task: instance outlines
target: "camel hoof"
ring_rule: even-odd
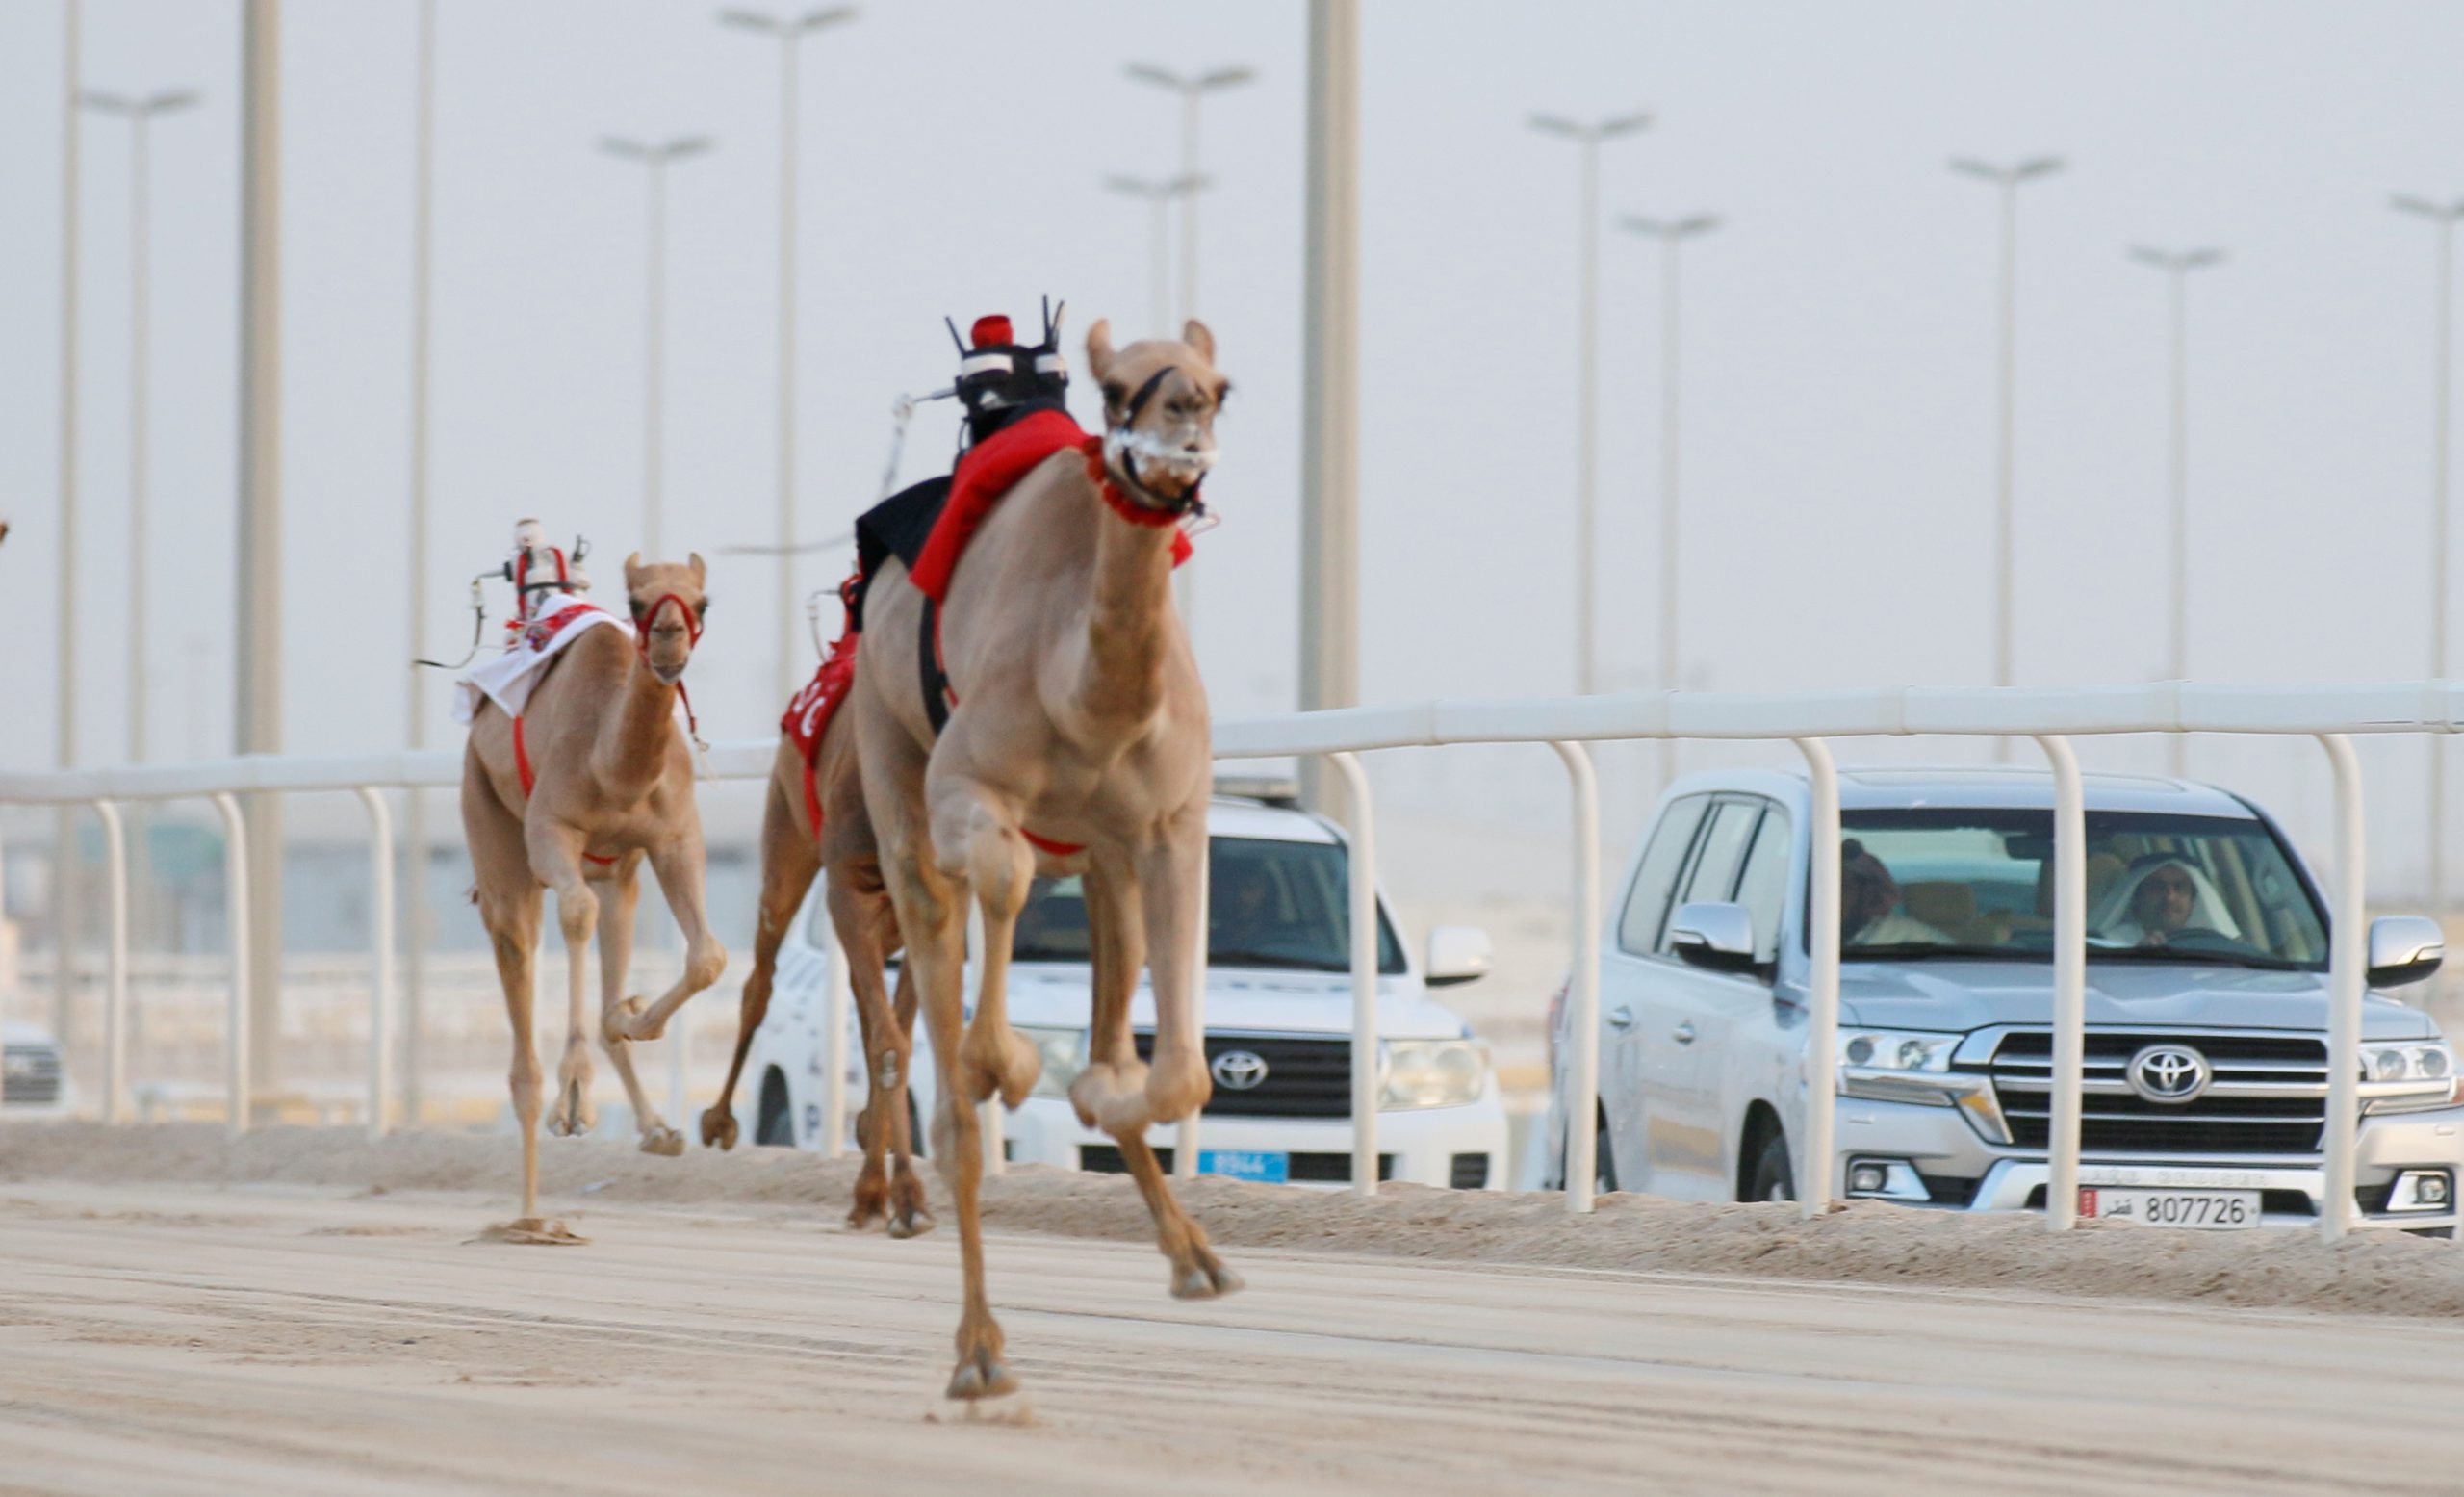
[[[886,1223],[886,1235],[895,1240],[906,1240],[926,1234],[933,1230],[936,1223],[929,1211],[918,1209],[912,1212],[889,1216]]]
[[[585,1087],[579,1081],[568,1081],[560,1093],[557,1104],[547,1119],[548,1131],[555,1137],[578,1137],[588,1134],[595,1125],[596,1116]]]
[[[674,1127],[662,1125],[644,1134],[640,1146],[641,1152],[672,1157],[681,1155],[686,1145],[683,1135]]]
[[[960,1364],[950,1382],[945,1396],[952,1400],[972,1401],[1009,1396],[1017,1391],[1018,1383],[1003,1363],[988,1353],[980,1353]]]
[[[1175,1276],[1170,1292],[1174,1298],[1185,1300],[1202,1300],[1216,1298],[1233,1293],[1244,1287],[1244,1281],[1238,1274],[1220,1265],[1194,1266],[1180,1272]]]
[[[702,1115],[700,1124],[702,1141],[705,1147],[731,1150],[738,1141],[739,1125],[731,1108],[723,1106],[712,1106]]]
[[[473,1241],[531,1246],[565,1246],[585,1245],[588,1240],[569,1230],[562,1222],[532,1217],[488,1226]]]

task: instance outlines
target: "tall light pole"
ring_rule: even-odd
[[[2464,215],[2464,197],[2444,205],[2414,195],[2399,194],[2392,199],[2395,209],[2427,218],[2435,229],[2435,302],[2433,314],[2433,423],[2430,547],[2430,675],[2437,680],[2448,675],[2450,515],[2448,503],[2451,371],[2452,249],[2455,224]],[[2430,894],[2433,913],[2443,916],[2447,908],[2446,866],[2445,755],[2439,735],[2429,737],[2430,779],[2428,813]]]
[[[1599,221],[1598,155],[1602,142],[1643,130],[1653,121],[1650,113],[1637,112],[1586,124],[1544,114],[1530,116],[1529,124],[1538,131],[1575,141],[1580,149],[1578,344],[1578,505],[1576,550],[1576,684],[1578,692],[1588,695],[1597,689],[1595,642],[1596,527],[1596,426],[1598,257]]]
[[[146,737],[145,683],[146,607],[148,586],[148,416],[150,124],[155,117],[195,105],[198,95],[192,90],[173,89],[136,98],[90,90],[81,98],[87,108],[127,121],[131,128],[130,305],[131,328],[129,412],[129,499],[124,606],[129,632],[128,658],[127,762],[134,764],[144,761]]]
[[[2013,684],[2015,544],[2014,537],[2014,473],[2016,219],[2016,190],[2021,184],[2052,174],[2064,167],[2061,157],[2033,158],[2006,167],[1967,158],[1953,159],[1951,169],[1996,184],[1999,194],[2000,226],[1998,256],[1996,381],[1996,462],[1994,685]]]
[[[2190,271],[2219,264],[2226,257],[2221,249],[2206,248],[2176,252],[2134,245],[2128,252],[2132,260],[2167,272],[2169,287],[2169,576],[2168,679],[2188,680],[2187,644],[2188,543],[2186,280]],[[2186,768],[2186,735],[2168,735],[2169,770],[2178,778]]]
[[[281,0],[245,0],[243,30],[243,165],[241,176],[240,454],[235,656],[235,749],[242,754],[279,754],[282,742],[281,393]],[[283,818],[279,795],[262,792],[247,797],[244,829],[248,851],[247,1070],[259,1094],[277,1085],[281,1009]]]
[[[434,142],[435,0],[418,0],[415,124],[409,480],[408,614],[414,656],[426,646],[429,529],[428,452],[432,193]],[[424,791],[414,787],[406,792],[403,854],[405,979],[399,1052],[401,1114],[412,1127],[421,1121],[425,946],[429,921],[425,875],[428,861]],[[426,743],[425,681],[416,664],[407,672],[406,742],[414,752]]]
[[[645,166],[648,176],[647,323],[644,418],[644,513],[641,550],[646,560],[667,560],[662,545],[664,316],[665,312],[666,175],[668,165],[706,152],[713,143],[707,137],[678,137],[663,142],[648,143],[611,137],[602,138],[601,148],[612,156]]]
[[[797,687],[795,552],[795,383],[797,353],[796,231],[798,220],[798,142],[800,131],[800,41],[819,30],[855,17],[855,7],[838,6],[808,11],[792,19],[736,8],[720,13],[720,23],[771,37],[781,43],[780,238],[777,567],[777,699],[783,703]]]
[[[1163,340],[1179,336],[1171,317],[1169,288],[1169,207],[1176,198],[1193,196],[1209,184],[1203,176],[1184,175],[1161,181],[1117,174],[1106,177],[1105,186],[1110,191],[1145,201],[1150,205],[1149,248],[1152,336]]]
[[[78,295],[80,175],[80,6],[77,0],[64,0],[64,24],[62,298],[60,361],[59,543],[60,607],[56,630],[56,756],[60,769],[74,768],[77,752],[77,618]],[[53,916],[56,952],[54,1031],[64,1043],[75,1045],[75,953],[78,924],[75,892],[76,811],[64,806],[55,813]]]
[[[1360,39],[1359,0],[1310,0],[1307,11],[1308,57],[1305,162],[1299,574],[1298,706],[1304,710],[1351,706],[1358,700],[1358,588],[1360,553],[1357,498]],[[1302,760],[1302,788],[1307,804],[1323,814],[1348,815],[1342,780],[1320,755]]]
[[[1681,684],[1680,628],[1681,615],[1679,605],[1681,577],[1680,566],[1680,266],[1682,242],[1717,229],[1721,221],[1716,216],[1698,215],[1672,220],[1630,216],[1621,221],[1626,229],[1659,241],[1662,260],[1661,381],[1660,608],[1658,684],[1662,690],[1677,690]],[[1676,740],[1662,737],[1658,745],[1662,788],[1675,779]]]
[[[1226,66],[1193,75],[1182,75],[1153,64],[1132,63],[1124,67],[1130,79],[1177,92],[1182,102],[1181,180],[1199,179],[1199,110],[1205,94],[1252,81],[1256,73],[1249,66]],[[1180,315],[1184,320],[1197,316],[1197,201],[1194,190],[1181,195]]]

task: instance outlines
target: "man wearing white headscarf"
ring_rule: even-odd
[[[1851,947],[1912,944],[1953,944],[1950,935],[1907,914],[1901,907],[1902,891],[1886,865],[1859,840],[1849,839],[1841,846],[1841,925],[1843,944]]]
[[[2184,931],[2204,932],[2238,940],[2240,932],[2207,875],[2180,854],[2151,853],[2137,859],[2104,900],[2092,925],[2101,943],[2113,946],[2160,947],[2169,944]]]

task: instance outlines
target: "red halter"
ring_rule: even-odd
[[[681,614],[688,632],[688,648],[697,646],[703,632],[703,625],[698,612],[679,595],[669,592],[661,595],[640,617],[637,632],[637,647],[647,666],[652,632],[661,613],[672,602]],[[699,741],[698,721],[681,679],[674,684],[687,713],[688,730],[694,740]]]

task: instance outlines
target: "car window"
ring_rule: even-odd
[[[1698,794],[1675,801],[1660,820],[1640,864],[1619,922],[1618,942],[1620,949],[1638,955],[1650,954],[1656,947],[1670,903],[1670,895],[1711,797]]]
[[[1736,887],[1735,901],[1745,906],[1752,916],[1757,962],[1766,964],[1777,960],[1790,853],[1790,827],[1786,812],[1770,805],[1765,811],[1746,859]]]
[[[1693,865],[1676,903],[1727,902],[1732,898],[1738,872],[1761,810],[1759,801],[1728,800],[1717,803],[1698,844]],[[1654,949],[1657,954],[1669,954],[1665,928]]]
[[[1215,966],[1348,972],[1350,968],[1348,850],[1341,844],[1217,837],[1210,839],[1209,964]],[[1017,921],[1012,952],[1015,961],[1083,963],[1090,959],[1090,931],[1083,881],[1075,876],[1035,879]],[[1382,906],[1379,912],[1379,972],[1392,975],[1406,970],[1401,946]]]

